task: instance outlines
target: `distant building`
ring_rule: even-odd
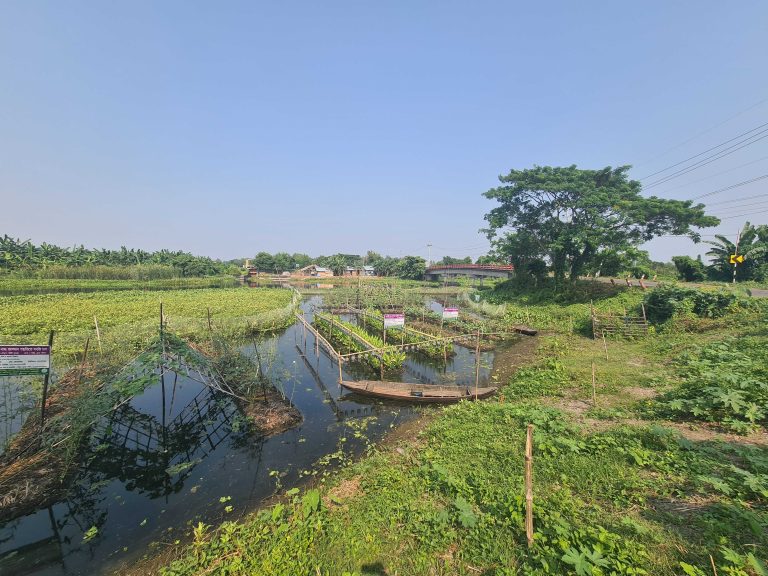
[[[330,269],[318,266],[314,264],[309,265],[295,271],[293,275],[304,277],[332,277],[333,273]]]
[[[347,266],[344,275],[347,276],[362,276],[371,277],[375,276],[375,271],[374,267],[370,266],[366,266],[358,267]]]

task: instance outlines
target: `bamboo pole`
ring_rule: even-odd
[[[207,316],[208,330],[211,331],[212,331],[211,315],[210,308],[211,307],[207,307]]]
[[[607,345],[607,339],[606,341],[605,331],[603,331],[602,334],[602,338],[605,352],[606,360],[609,360]]]
[[[532,476],[533,458],[533,434],[534,426],[530,423],[527,427],[526,440],[525,465],[525,483],[526,493],[525,497],[526,503],[526,518],[525,522],[528,547],[532,547],[534,535],[533,516],[533,480]]]
[[[102,354],[102,343],[100,335],[100,331],[98,323],[97,318],[98,317],[94,316],[94,320],[97,339],[99,349],[99,353]]]
[[[337,356],[338,362],[339,384],[341,385],[343,379],[342,374],[342,361],[341,356]]]
[[[48,340],[49,354],[49,368],[44,377],[41,406],[41,422],[40,426],[42,432],[45,422],[45,416],[48,390],[50,379],[50,358],[52,355],[52,348],[54,335],[54,331],[50,331]]]
[[[596,382],[595,367],[595,363],[596,362],[592,361],[592,388],[593,406],[596,406]]]
[[[83,373],[87,359],[88,352],[89,348],[90,337],[87,337],[84,349],[83,357],[78,375],[78,383],[80,383]]]

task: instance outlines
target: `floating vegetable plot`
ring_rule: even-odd
[[[393,369],[400,368],[408,357],[405,352],[393,346],[387,346],[382,339],[370,334],[363,329],[336,316],[324,314],[315,312],[314,326],[327,337],[334,345],[339,346],[343,353],[350,353],[357,352],[366,353],[363,357],[373,368]]]

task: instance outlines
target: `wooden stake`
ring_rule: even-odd
[[[102,344],[100,335],[100,331],[98,323],[97,318],[95,315],[94,318],[95,328],[96,332],[98,345],[99,349],[99,353],[102,354]]]
[[[45,422],[45,416],[48,390],[50,378],[50,363],[49,366],[49,371],[45,374],[44,379],[42,394],[41,413],[41,430],[43,429]],[[50,356],[52,356],[52,347],[54,335],[54,331],[50,331],[48,340],[49,352]]]
[[[207,319],[208,327],[209,331],[212,331],[211,315],[210,308],[211,307],[207,307]]]
[[[532,476],[533,456],[533,434],[534,426],[530,423],[527,427],[525,460],[526,516],[525,520],[527,541],[529,548],[533,546],[534,531],[533,522],[533,480]]]
[[[476,366],[475,367],[475,400],[479,399],[478,398],[479,375],[480,363],[480,330],[478,330],[477,333],[475,362]]]
[[[592,365],[592,378],[593,406],[596,406],[596,384],[595,367],[595,363],[593,360]]]
[[[609,359],[608,354],[607,343],[605,333],[605,331],[603,331],[602,334],[602,338],[604,345],[604,347],[606,358],[607,361]]]
[[[90,338],[88,337],[85,344],[83,356],[78,376],[78,383],[80,383],[86,362],[88,353],[89,347]]]
[[[342,376],[342,361],[340,356],[337,356],[338,364],[339,380],[339,384],[341,384],[343,379]]]
[[[709,555],[713,571],[714,576],[718,576],[718,574],[714,560],[711,554]]]

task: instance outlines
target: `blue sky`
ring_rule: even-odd
[[[0,7],[0,234],[65,245],[182,249],[219,258],[245,257],[259,252],[362,253],[370,249],[394,255],[427,254],[426,243],[433,243],[433,257],[484,254],[487,244],[478,231],[492,202],[481,197],[501,173],[534,165],[576,165],[587,168],[633,164],[632,176],[639,179],[768,121],[768,3],[761,0],[730,2],[285,2],[52,2],[4,0]],[[768,138],[648,192],[681,200],[768,173]],[[768,223],[768,202],[747,206],[734,202],[712,206],[712,212],[730,218],[704,234],[734,234],[750,211],[752,223]],[[647,246],[655,260],[707,250],[685,239],[659,238]],[[767,193],[768,179],[709,197],[713,203]]]

